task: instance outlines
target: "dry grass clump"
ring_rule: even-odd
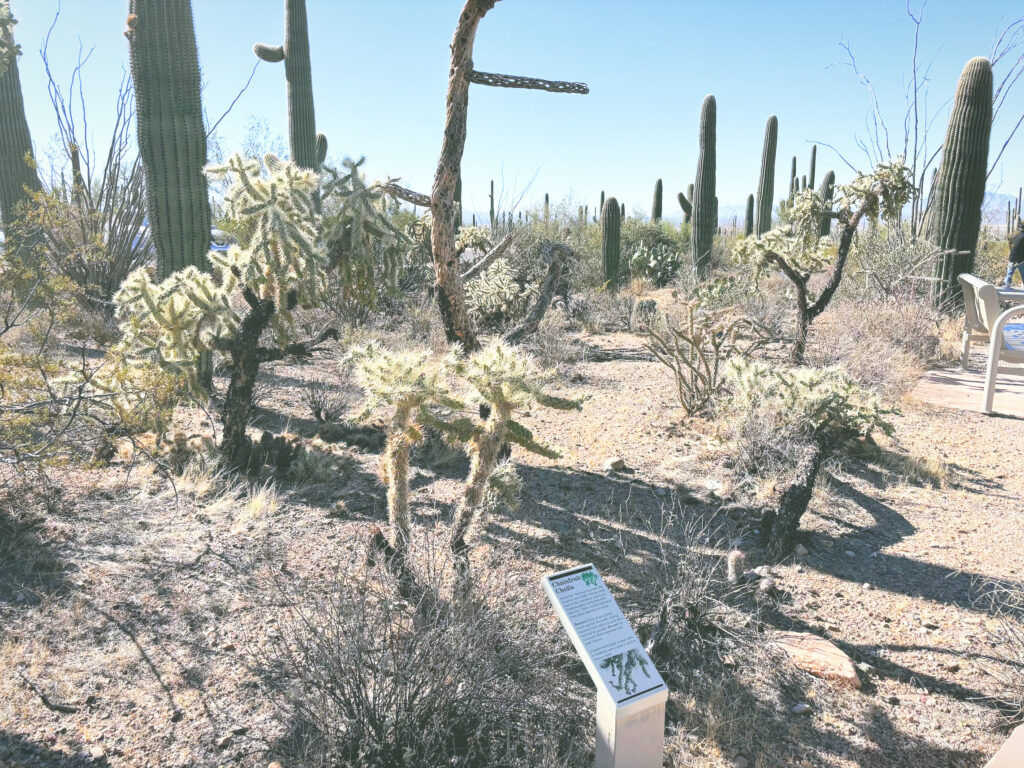
[[[985,596],[996,621],[991,640],[998,664],[987,665],[986,670],[996,683],[999,693],[994,697],[994,702],[1008,725],[1018,725],[1024,723],[1024,624],[1024,583],[1017,582],[1008,584],[989,584]]]
[[[942,342],[940,318],[926,302],[913,299],[893,301],[844,301],[833,304],[829,311],[814,327],[808,352],[808,363],[818,367],[839,365],[861,385],[887,397],[897,399],[910,389],[928,366],[942,361],[949,351]]]
[[[509,573],[482,575],[469,595],[454,595],[434,572],[420,576],[430,595],[417,607],[396,598],[396,586],[383,569],[362,569],[350,562],[327,584],[277,582],[267,611],[280,628],[258,652],[256,660],[281,708],[288,734],[274,750],[288,765],[387,768],[394,766],[564,766],[585,764],[589,742],[589,694],[555,665],[555,637],[538,629],[539,598],[510,593]]]
[[[534,359],[542,368],[555,372],[561,380],[570,379],[577,364],[584,361],[586,348],[569,336],[568,322],[557,313],[549,311],[541,322],[536,332],[526,337],[521,346],[531,354]]]

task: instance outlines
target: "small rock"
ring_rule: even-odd
[[[773,577],[767,576],[759,582],[758,588],[761,593],[772,593],[776,588],[776,583]]]
[[[936,630],[940,628],[938,624],[933,621],[929,619],[922,619],[922,626],[927,629]]]
[[[102,747],[97,745],[90,748],[89,753],[91,758],[95,761],[102,760],[105,756],[105,752]]]
[[[959,663],[954,662],[946,666],[947,671],[954,673],[960,671],[961,667]]]
[[[215,742],[215,746],[219,749],[223,749],[227,747],[230,743],[232,738],[232,734],[227,734],[218,738]]]
[[[743,755],[738,755],[735,759],[733,764],[735,768],[749,768],[750,764],[749,760]]]
[[[173,723],[177,723],[183,719],[183,713],[179,710],[175,710],[171,713],[170,720]]]
[[[812,708],[807,702],[799,702],[791,708],[791,712],[796,715],[802,715],[810,712]]]
[[[282,764],[278,761],[273,761],[266,767],[269,768],[283,768]]]
[[[609,457],[604,464],[604,470],[607,472],[618,472],[626,469],[626,462],[620,457]]]
[[[778,632],[771,638],[771,642],[785,652],[794,666],[820,678],[835,681],[859,690],[862,684],[852,660],[837,646],[825,638],[807,632]]]
[[[809,551],[806,546],[801,543],[797,543],[794,550],[795,554],[799,556],[803,556],[809,554]]]
[[[768,566],[763,565],[753,569],[753,571],[758,577],[765,578],[771,576],[771,572]]]
[[[248,726],[236,726],[230,731],[234,735],[240,736],[246,734],[248,730]]]
[[[888,704],[895,706],[900,704],[900,699],[895,696],[890,696],[886,699]]]
[[[866,674],[872,674],[876,672],[876,668],[870,664],[866,662],[860,662],[856,665],[858,669]]]
[[[871,584],[867,582],[866,582],[862,584],[862,588],[865,590],[873,590],[875,586]]]

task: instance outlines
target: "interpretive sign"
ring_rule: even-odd
[[[664,709],[667,698],[666,685],[593,564],[546,575],[543,580],[544,589],[570,639],[596,685],[598,694],[596,764],[600,768],[655,768],[661,765],[664,727]]]

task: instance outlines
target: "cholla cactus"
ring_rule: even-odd
[[[881,216],[888,221],[896,221],[913,188],[912,177],[901,157],[890,163],[881,163],[871,175],[860,174],[849,184],[836,188],[838,208],[834,213],[831,204],[810,188],[796,193],[792,205],[780,205],[781,223],[757,239],[745,238],[737,243],[734,254],[738,261],[755,266],[757,279],[767,270],[780,269],[794,285],[798,317],[798,333],[791,360],[798,365],[803,363],[810,323],[827,307],[839,285],[858,225],[865,218],[875,221]],[[826,269],[830,264],[831,273],[821,293],[815,297],[810,294],[808,284],[812,274]],[[840,223],[838,245],[820,236],[823,220],[837,218]]]
[[[488,252],[494,247],[491,237],[491,232],[489,228],[471,226],[467,227],[465,226],[460,228],[455,240],[456,244],[456,252],[461,253],[471,248],[479,250],[484,253]]]
[[[465,288],[467,305],[477,324],[482,327],[498,328],[523,316],[539,294],[538,286],[532,283],[524,284],[519,282],[517,273],[507,258],[499,258],[477,278],[466,283]]]
[[[13,28],[17,22],[12,13],[9,2],[5,0],[0,0],[0,77],[5,75],[10,65],[21,52],[20,46],[13,41]]]
[[[356,378],[367,394],[367,402],[361,418],[383,411],[388,414],[387,440],[381,463],[381,476],[387,487],[387,496],[392,545],[398,557],[398,566],[404,569],[411,534],[408,504],[409,485],[408,478],[409,456],[412,445],[423,439],[423,432],[426,427],[446,423],[437,415],[437,409],[460,409],[464,406],[451,394],[443,364],[430,359],[429,353],[420,351],[392,352],[377,345],[369,345],[352,353],[350,357],[356,368]]]
[[[234,245],[227,252],[210,254],[211,272],[206,274],[191,266],[154,285],[145,270],[137,270],[126,280],[115,299],[128,353],[153,358],[163,367],[182,372],[194,387],[198,385],[195,364],[202,352],[218,351],[227,355],[231,379],[223,408],[224,432],[221,449],[232,464],[241,469],[255,464],[246,429],[252,405],[253,388],[260,364],[293,355],[307,355],[334,332],[325,330],[317,339],[296,342],[292,312],[298,306],[312,306],[322,299],[330,259],[319,233],[320,220],[316,203],[320,178],[316,173],[267,155],[263,169],[257,161],[235,155],[224,168],[210,169],[213,175],[227,174],[233,182],[226,199],[228,216],[236,218],[248,234],[244,246]],[[351,213],[359,226],[349,225],[348,252],[367,247],[360,231],[370,232],[386,241],[388,229],[369,217],[384,218],[367,197],[378,196],[375,190],[353,182],[356,164],[349,162],[349,183],[331,188],[343,211]],[[260,347],[260,339],[267,328],[273,331],[274,346]]]
[[[515,419],[516,415],[536,404],[561,410],[580,409],[580,401],[556,397],[545,392],[551,381],[551,375],[541,371],[530,357],[519,349],[500,342],[496,342],[465,360],[454,360],[452,370],[470,384],[477,400],[489,406],[490,412],[483,424],[457,423],[452,431],[458,438],[468,443],[471,455],[471,466],[462,501],[455,515],[450,544],[458,568],[464,577],[468,569],[467,536],[481,509],[489,479],[494,471],[503,448],[512,442],[533,453],[553,459],[559,455],[556,451],[537,442],[530,430]]]

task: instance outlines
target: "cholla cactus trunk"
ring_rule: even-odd
[[[981,209],[984,197],[992,116],[993,77],[989,59],[977,57],[967,63],[960,77],[943,147],[943,155],[926,225],[926,236],[942,253],[936,263],[933,300],[938,307],[947,306],[959,298],[957,275],[972,271],[981,222]]]
[[[285,0],[285,38],[283,46],[269,46],[261,44],[254,45],[254,52],[262,60],[273,63],[284,61],[288,94],[289,139],[291,160],[299,166],[318,170],[326,156],[327,144],[325,136],[316,133],[306,6],[305,0]]]
[[[462,201],[462,180],[460,175],[457,180],[454,195],[454,208],[453,231],[456,237],[462,225],[463,216]]]
[[[29,193],[39,191],[41,186],[34,164],[30,160],[32,153],[32,143],[24,108],[24,104],[16,55],[12,55],[6,73],[0,76],[0,220],[8,233],[15,218],[15,208]],[[7,42],[13,45],[13,37],[9,35]]]
[[[835,180],[835,172],[829,169],[825,174],[818,192],[820,199],[827,204],[831,204],[834,196]],[[829,235],[831,230],[832,220],[830,216],[823,216],[820,223],[819,236],[824,237]]]
[[[656,222],[662,220],[663,204],[663,181],[659,178],[656,182],[654,190],[652,205],[652,212],[651,216],[652,220]]]
[[[505,443],[504,434],[504,424],[512,418],[508,409],[499,407],[492,411],[484,431],[475,442],[469,475],[465,486],[463,498],[455,515],[450,541],[450,546],[459,575],[465,577],[469,570],[468,552],[472,529],[481,523],[479,511],[482,505],[488,482],[495,469]]]
[[[699,132],[700,138],[697,170],[692,199],[693,215],[692,248],[695,269],[698,275],[705,275],[710,269],[712,248],[717,226],[715,197],[716,175],[716,103],[714,95],[708,95],[704,100],[701,111]]]
[[[775,171],[778,129],[778,121],[776,116],[771,115],[766,124],[760,175],[757,196],[757,214],[755,224],[756,234],[759,236],[771,229],[775,179]]]
[[[251,470],[252,445],[246,433],[252,414],[254,389],[259,367],[258,349],[260,338],[270,323],[274,310],[273,302],[257,301],[259,309],[253,308],[240,325],[236,339],[237,343],[229,353],[231,376],[222,412],[224,426],[221,447],[222,454],[235,469],[242,471]]]
[[[744,223],[744,236],[750,236],[754,230],[754,215],[755,199],[753,194],[749,194],[747,201]]]
[[[617,200],[613,197],[608,197],[605,202],[601,215],[601,226],[602,244],[601,248],[604,279],[609,290],[615,291],[618,286],[618,276],[620,263],[621,245],[621,211]]]
[[[396,409],[385,449],[381,468],[383,478],[386,482],[389,517],[393,546],[401,562],[406,562],[411,534],[411,528],[409,510],[409,479],[408,475],[410,452],[410,448],[406,433],[412,412],[409,406],[401,406]]]
[[[807,176],[807,182],[806,186],[812,189],[814,188],[815,180],[816,158],[816,145],[812,145],[809,168],[809,172]]]
[[[210,210],[206,176],[203,170],[207,160],[207,148],[200,93],[200,73],[190,0],[131,0],[127,34],[129,39],[132,76],[136,98],[136,114],[139,152],[145,168],[149,224],[157,254],[159,277],[163,279],[186,266],[195,265],[205,270],[210,242]]]

